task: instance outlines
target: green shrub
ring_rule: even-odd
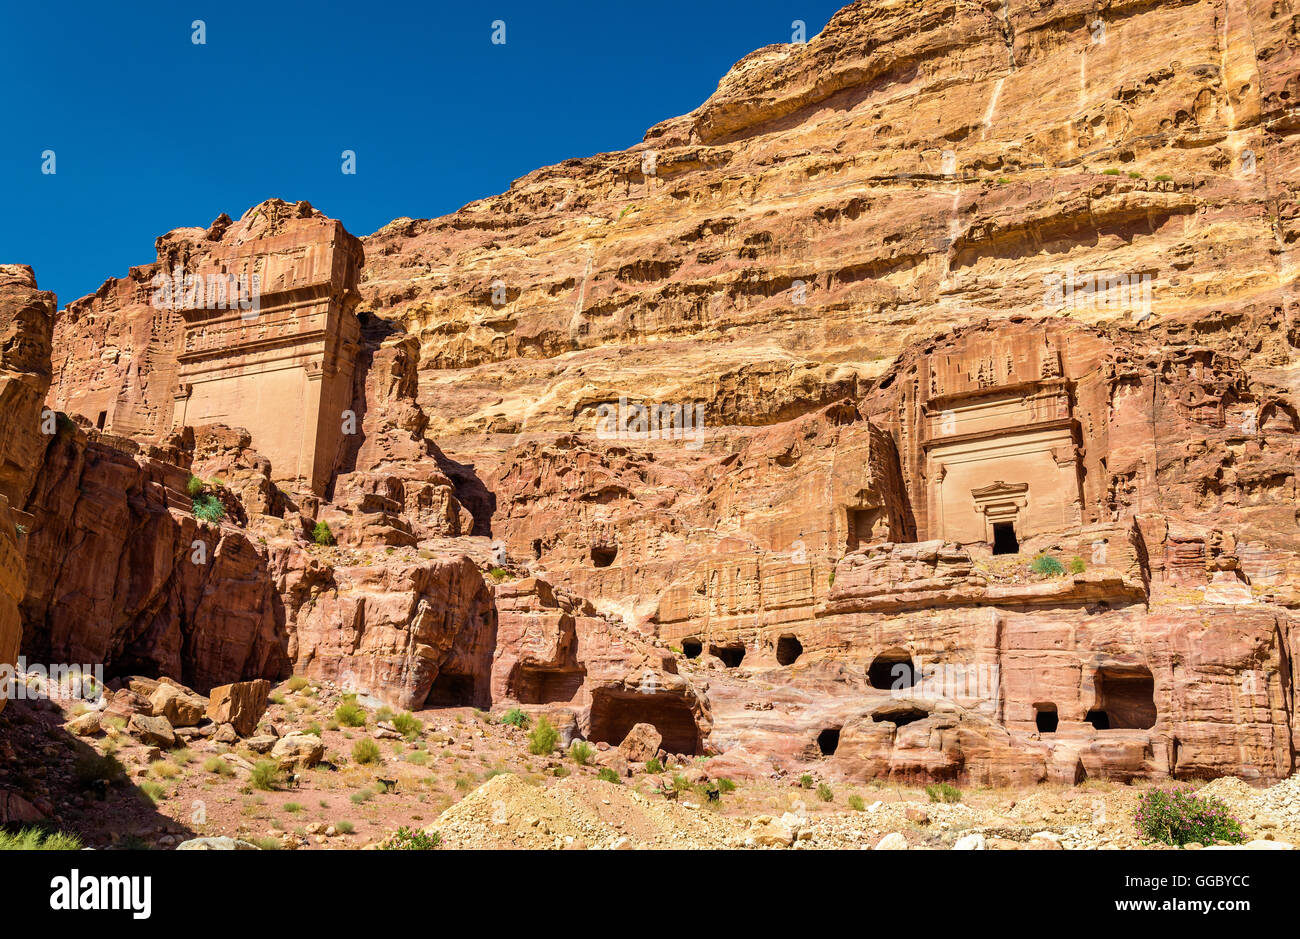
[[[233,776],[235,771],[227,761],[218,756],[210,756],[204,762],[203,767],[206,772],[212,773],[227,777]]]
[[[153,780],[145,780],[140,782],[138,788],[142,792],[154,803],[161,802],[166,796],[166,790],[161,784]]]
[[[331,546],[335,544],[335,539],[328,523],[324,521],[320,521],[315,524],[312,534],[312,538],[314,543],[321,546]]]
[[[592,746],[585,741],[575,740],[571,745],[569,751],[570,758],[576,763],[580,765],[587,765],[591,759],[594,751]]]
[[[680,774],[675,774],[672,779],[672,786],[673,790],[680,793],[690,789],[691,788],[689,782]]]
[[[800,778],[799,783],[800,787],[806,790],[813,788],[814,783],[813,778],[810,774],[803,774]]]
[[[366,723],[366,714],[363,708],[352,701],[344,701],[334,711],[335,720],[341,725],[351,727],[363,727]]]
[[[1168,174],[1160,174],[1154,177],[1155,180],[1163,182],[1172,181],[1173,177]]]
[[[298,692],[305,688],[309,685],[309,680],[303,676],[295,675],[290,678],[286,685],[288,691],[293,692]]]
[[[737,784],[729,778],[724,777],[717,780],[717,785],[720,792],[724,793],[728,793],[736,790]]]
[[[413,830],[403,826],[385,841],[381,848],[388,850],[431,850],[437,848],[440,843],[440,834],[436,832],[426,832],[419,830]]]
[[[533,730],[528,734],[528,751],[535,755],[546,755],[552,753],[555,749],[559,739],[559,733],[545,716],[541,716]]]
[[[1189,787],[1148,789],[1140,796],[1134,814],[1134,824],[1139,834],[1146,840],[1179,846],[1194,842],[1206,845],[1218,842],[1233,844],[1243,843],[1245,839],[1241,824],[1222,801],[1212,797],[1200,797]]]
[[[339,821],[334,826],[337,832],[341,834],[352,834],[355,830],[355,826],[349,821]]]
[[[315,722],[308,724],[304,731],[305,734],[314,735],[321,738],[323,732],[320,724]]]
[[[288,813],[295,814],[302,811],[303,807],[300,803],[293,802],[284,803],[283,810]]]
[[[1069,571],[1073,574],[1079,574],[1084,572],[1086,568],[1086,564],[1080,556],[1072,557],[1069,563]]]
[[[423,723],[408,712],[404,712],[393,717],[391,722],[396,730],[409,740],[416,738],[423,732]]]
[[[817,795],[818,799],[824,802],[831,802],[834,798],[833,790],[827,783],[820,783],[817,788]]]
[[[938,783],[925,786],[925,791],[931,802],[956,803],[961,800],[961,793],[958,788],[948,783]]]
[[[386,705],[382,705],[375,713],[375,718],[377,722],[391,722],[395,715],[392,709]]]
[[[863,798],[859,795],[855,794],[849,796],[847,802],[850,809],[861,812],[865,810],[865,804]]]
[[[272,790],[276,788],[280,774],[280,769],[276,762],[269,760],[259,760],[254,765],[251,773],[250,782],[253,787],[262,790]]]
[[[379,747],[373,739],[363,738],[355,743],[352,750],[352,760],[359,764],[368,764],[380,762],[381,758]]]
[[[74,851],[81,850],[83,845],[79,837],[73,834],[47,830],[36,827],[27,827],[13,834],[0,829],[0,851],[9,850],[69,850]]]
[[[213,523],[219,523],[225,516],[225,509],[222,503],[216,496],[209,494],[203,494],[193,499],[192,504],[193,515],[202,521]]]
[[[499,567],[494,567],[489,571],[490,575],[495,582],[501,582],[509,577],[509,573],[506,569]]]
[[[598,771],[597,778],[603,781],[617,784],[621,782],[620,778],[614,770],[608,767],[603,767]]]
[[[125,771],[121,763],[111,754],[100,755],[91,753],[81,756],[76,762],[75,773],[78,780],[83,786],[88,786],[92,781],[101,780],[111,783],[123,776]]]
[[[1061,576],[1064,572],[1064,568],[1058,559],[1048,554],[1042,554],[1035,557],[1030,564],[1030,569],[1035,573],[1044,576]]]
[[[647,773],[656,774],[663,772],[663,765],[657,758],[653,758],[645,763],[645,769]]]
[[[1103,175],[1109,175],[1116,176],[1121,175],[1121,170],[1114,168],[1109,168],[1103,171]]]
[[[518,708],[511,708],[505,715],[500,718],[499,723],[514,726],[525,730],[529,724],[529,719],[527,715]]]
[[[373,790],[366,788],[354,793],[350,796],[350,800],[355,804],[361,805],[374,797]]]
[[[190,475],[187,481],[186,488],[186,492],[193,500],[203,494],[204,490],[204,485],[201,479],[195,476]]]

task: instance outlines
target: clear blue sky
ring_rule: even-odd
[[[154,257],[153,240],[173,227],[205,226],[223,211],[235,217],[264,198],[305,199],[361,236],[396,217],[435,217],[507,188],[511,181],[542,165],[634,145],[651,125],[699,106],[733,62],[762,45],[790,41],[792,20],[804,20],[811,38],[847,0],[607,0],[603,2],[486,0],[452,2],[166,2],[8,4],[0,34],[0,81],[5,107],[0,149],[0,262],[31,263],[42,288],[57,291],[60,307]],[[356,176],[339,171],[345,148],[357,152]],[[206,45],[193,44],[191,23],[198,18],[206,23]],[[492,21],[506,21],[506,44],[491,44]],[[56,174],[42,174],[42,152],[54,150]]]

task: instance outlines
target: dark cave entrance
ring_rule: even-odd
[[[636,723],[648,723],[654,726],[663,738],[661,746],[666,752],[693,755],[701,751],[702,743],[691,707],[684,698],[660,694],[618,694],[598,690],[593,693],[591,706],[589,739],[594,742],[605,742],[617,747]]]
[[[1149,669],[1141,666],[1103,666],[1094,674],[1094,685],[1096,696],[1096,707],[1089,711],[1089,720],[1096,729],[1151,729],[1158,718],[1154,700],[1154,679]],[[1092,719],[1095,714],[1107,726],[1101,726]]]
[[[909,653],[899,648],[893,648],[879,654],[872,662],[868,670],[868,680],[872,687],[881,690],[899,690],[912,687],[916,682],[915,666]]]
[[[586,674],[584,669],[543,669],[519,667],[510,680],[511,695],[521,704],[571,703],[581,690]]]
[[[1092,709],[1087,712],[1085,718],[1086,722],[1090,724],[1095,730],[1107,730],[1111,729],[1109,717],[1104,710]]]
[[[697,639],[685,639],[682,644],[683,654],[690,659],[695,659],[699,657],[703,650],[701,641]]]
[[[471,674],[457,673],[443,670],[438,673],[425,699],[424,707],[431,708],[474,707],[487,706],[487,702],[480,701],[477,690],[477,682],[475,676]]]
[[[840,728],[828,728],[821,731],[817,739],[817,744],[820,751],[823,756],[831,756],[835,754],[839,744],[840,732]]]
[[[906,706],[887,706],[876,710],[872,715],[873,722],[890,722],[901,728],[906,725],[925,718],[929,716],[928,712],[916,707]]]
[[[1019,542],[1015,530],[1014,523],[1008,522],[993,523],[993,533],[994,537],[992,551],[992,555],[1018,554],[1020,549]]]
[[[590,556],[595,567],[600,568],[608,567],[613,563],[617,556],[617,548],[606,546],[595,546],[591,548]]]
[[[779,637],[776,646],[776,658],[779,665],[786,666],[793,664],[802,654],[803,648],[797,637],[791,634],[786,634]]]
[[[738,668],[745,657],[745,647],[737,642],[724,645],[712,645],[710,649],[711,654],[722,660],[727,668]]]
[[[1034,705],[1036,727],[1039,733],[1055,733],[1059,724],[1059,719],[1056,705],[1052,703],[1038,703]]]

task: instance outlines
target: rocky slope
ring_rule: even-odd
[[[297,672],[406,707],[515,705],[549,713],[570,732],[617,745],[639,722],[654,725],[673,754],[715,753],[733,775],[757,779],[814,765],[829,778],[947,778],[996,786],[1228,774],[1275,781],[1294,770],[1300,509],[1295,278],[1296,43],[1290,7],[1221,1],[1018,4],[865,0],[847,6],[809,43],[764,47],[738,62],[697,110],[654,126],[638,146],[541,169],[443,219],[399,219],[359,241],[307,203],[275,201],[158,239],[155,259],[58,313],[48,405],[73,417],[45,446],[5,441],[16,506],[34,518],[24,554],[40,573],[23,587],[24,650],[39,658],[103,663],[111,675],[171,675],[196,687]],[[156,304],[157,276],[178,269],[197,278],[258,273],[267,308],[249,318],[206,294],[187,306]],[[207,499],[220,503],[220,520],[195,519]]]

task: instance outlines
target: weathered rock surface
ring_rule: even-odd
[[[265,712],[271,683],[262,679],[252,681],[238,682],[220,686],[211,690],[206,717],[216,723],[230,725],[240,737],[251,736]]]

